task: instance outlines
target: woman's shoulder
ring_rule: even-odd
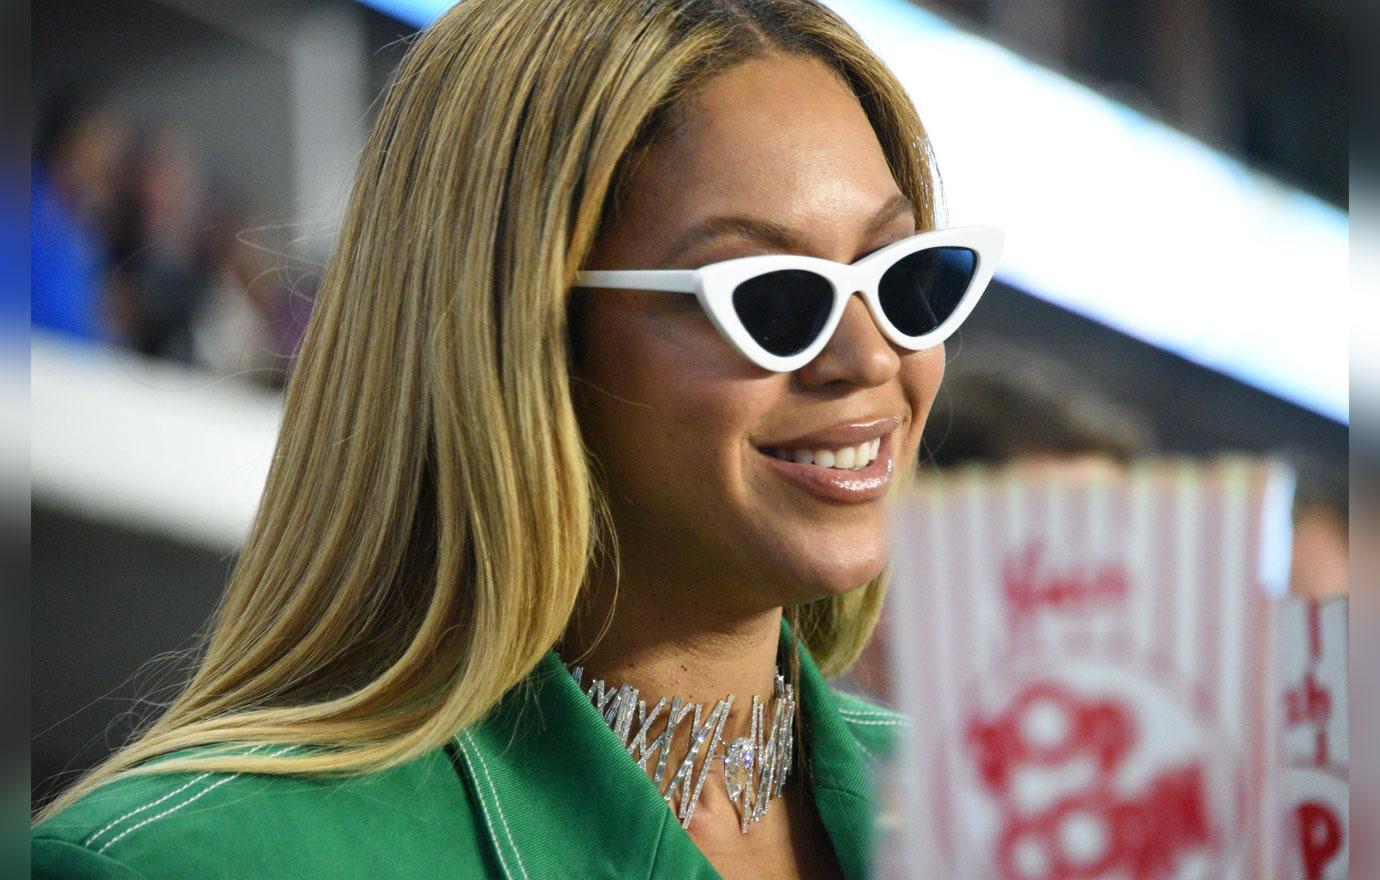
[[[34,828],[31,840],[33,876],[41,878],[227,878],[289,876],[296,878],[425,876],[444,873],[472,877],[483,850],[477,838],[468,792],[443,748],[437,748],[417,759],[383,770],[349,776],[291,775],[238,772],[176,772],[125,777],[100,786]],[[236,749],[234,753],[282,754],[311,747],[277,745]],[[151,761],[191,755],[201,749],[187,749]]]
[[[831,687],[830,692],[834,699],[835,707],[845,725],[869,758],[886,758],[891,756],[898,743],[900,733],[912,723],[910,717],[860,695]]]

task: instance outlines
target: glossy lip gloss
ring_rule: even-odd
[[[762,450],[758,450],[771,468],[782,477],[823,500],[839,503],[859,503],[874,500],[885,495],[890,486],[895,469],[892,451],[894,431],[881,436],[877,457],[864,468],[856,470],[830,468],[780,459]]]

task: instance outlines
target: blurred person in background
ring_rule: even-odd
[[[1149,419],[1138,414],[1132,406],[1110,400],[1105,394],[1078,381],[1072,370],[1033,360],[1028,354],[1021,372],[963,364],[953,371],[933,422],[927,429],[924,447],[929,451],[928,461],[941,470],[972,462],[995,465],[1013,461],[1056,460],[1087,456],[1108,459],[1124,466],[1158,446]]]
[[[223,375],[239,375],[275,388],[285,383],[290,359],[294,353],[299,336],[290,299],[296,294],[282,282],[284,270],[275,266],[268,250],[252,242],[253,231],[263,226],[263,218],[250,209],[231,203],[220,208],[222,219],[207,229],[207,253],[211,271],[210,282],[191,319],[193,354],[196,362]]]
[[[1302,453],[1285,451],[1284,456],[1295,463],[1297,470],[1297,484],[1293,509],[1293,535],[1289,590],[1295,595],[1316,600],[1324,600],[1349,593],[1350,575],[1349,506],[1347,474],[1332,474]]]
[[[132,134],[124,111],[117,102],[70,92],[52,101],[34,148],[31,187],[31,324],[36,328],[86,342],[107,343],[118,338],[119,330],[104,298],[115,228],[117,195]]]
[[[122,188],[113,251],[114,263],[109,297],[119,338],[129,347],[146,354],[193,364],[195,358],[192,323],[214,275],[206,244],[206,191],[201,157],[190,134],[174,125],[159,124],[142,137]]]

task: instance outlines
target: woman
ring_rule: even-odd
[[[990,278],[998,234],[933,229],[935,196],[925,134],[900,86],[845,24],[811,0],[464,0],[423,33],[409,52],[377,118],[287,397],[282,432],[260,512],[215,619],[203,659],[183,693],[147,730],[40,814],[32,850],[40,877],[865,877],[873,816],[869,775],[904,719],[825,686],[866,644],[884,594],[888,494],[908,473],[945,365],[943,342]]]

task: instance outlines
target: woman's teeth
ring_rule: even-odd
[[[793,450],[775,449],[766,450],[770,455],[783,460],[829,468],[848,470],[857,470],[865,467],[878,457],[881,437],[858,445],[836,449],[797,449]]]

